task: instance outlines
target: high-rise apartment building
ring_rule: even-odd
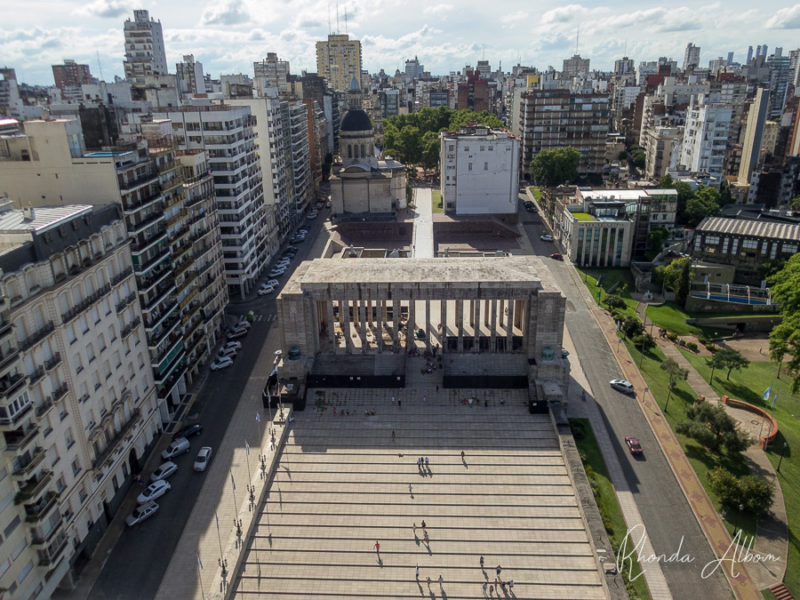
[[[581,75],[585,75],[589,73],[590,65],[590,59],[584,59],[579,55],[577,54],[572,57],[563,60],[563,66],[561,76],[564,79],[570,79]]]
[[[747,121],[742,149],[742,154],[736,183],[741,186],[749,185],[751,176],[758,163],[761,147],[762,137],[769,107],[769,90],[762,88],[758,88],[754,99],[748,110]]]
[[[690,42],[687,46],[685,51],[683,65],[683,70],[688,71],[693,70],[699,66],[700,62],[700,54],[701,48]]]
[[[767,58],[766,65],[769,71],[769,95],[770,99],[769,104],[768,118],[777,118],[781,116],[783,111],[792,74],[790,67],[790,57],[786,56],[782,56],[782,49],[777,47],[775,53]]]
[[[520,173],[528,172],[530,163],[538,152],[569,146],[576,148],[582,154],[578,170],[580,174],[601,173],[605,164],[605,145],[608,132],[609,110],[609,100],[607,94],[577,94],[564,89],[547,90],[516,90],[512,117],[512,131],[521,139]]]
[[[177,147],[183,151],[206,150],[214,181],[223,247],[225,275],[230,295],[244,296],[252,291],[269,258],[267,217],[263,194],[262,179],[255,142],[255,120],[248,107],[220,104],[209,103],[186,106],[166,112],[155,112],[153,118],[172,120]]]
[[[253,63],[254,71],[254,83],[256,88],[261,96],[265,95],[266,88],[273,88],[277,89],[279,94],[287,94],[289,87],[290,63],[286,60],[280,60],[275,52],[269,52],[264,60]]]
[[[146,75],[166,75],[168,70],[161,22],[150,18],[148,10],[134,10],[134,20],[127,19],[124,24],[125,59],[124,64],[125,75],[126,79],[135,84],[144,84]]]
[[[156,388],[149,362],[143,321],[133,275],[129,239],[117,205],[94,209],[86,205],[14,210],[8,200],[0,210],[0,227],[5,250],[0,260],[0,420],[0,523],[3,528],[4,561],[0,573],[0,586],[9,597],[49,598],[61,581],[73,582],[71,568],[82,553],[90,554],[123,499],[163,423],[156,400]]]
[[[186,204],[182,174],[176,161],[171,122],[142,123],[142,129],[149,139],[109,148],[101,152],[85,152],[78,120],[26,121],[25,136],[0,138],[0,156],[5,155],[6,160],[0,160],[0,190],[30,206],[59,205],[77,198],[95,205],[117,204],[121,206],[131,242],[130,246],[144,323],[147,329],[147,341],[162,419],[167,422],[205,359],[204,355],[191,352],[182,324],[194,315],[196,306],[183,301],[203,280],[199,275],[206,272],[206,260],[195,262],[193,246],[201,243],[203,222],[210,228],[217,217],[213,214],[196,215]],[[208,312],[204,328],[213,344],[223,323],[220,309]],[[217,248],[215,273],[221,271],[221,258]]]
[[[202,62],[196,61],[193,54],[183,55],[183,61],[176,64],[176,73],[178,89],[182,97],[190,97],[197,94],[206,94],[206,89]]]
[[[679,165],[693,173],[706,175],[716,180],[716,186],[720,184],[724,173],[725,161],[732,110],[730,105],[719,102],[719,94],[700,94],[693,96],[686,113],[686,120],[679,161]]]
[[[92,83],[93,79],[90,72],[89,65],[85,64],[79,64],[70,59],[64,59],[64,63],[59,65],[52,65],[53,74],[56,87],[60,89],[63,93],[74,90],[76,87],[80,97],[80,85]]]
[[[409,81],[417,79],[422,78],[424,74],[424,67],[419,61],[415,55],[414,59],[406,60],[404,70],[405,78]]]
[[[619,76],[623,75],[632,74],[635,72],[634,61],[626,56],[621,59],[615,60],[614,67],[614,75]]]
[[[327,41],[320,41],[316,43],[317,73],[327,80],[330,88],[337,91],[345,91],[349,89],[351,81],[355,78],[360,88],[361,86],[362,52],[360,40],[350,40],[348,34],[330,34]]]

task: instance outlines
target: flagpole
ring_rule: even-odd
[[[198,579],[200,584],[201,590],[201,594],[202,600],[205,600],[204,587],[202,581],[202,575],[203,565],[199,553],[197,553],[198,571]]]

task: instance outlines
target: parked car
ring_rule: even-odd
[[[202,425],[198,423],[194,423],[184,427],[176,433],[173,439],[182,438],[188,438],[202,433],[203,429]]]
[[[242,332],[248,332],[250,328],[250,326],[246,325],[243,323],[237,323],[230,331],[235,333]]]
[[[279,280],[275,279],[271,279],[267,281],[266,284],[269,285],[276,287],[280,286],[280,284]]]
[[[239,320],[235,326],[236,328],[243,327],[244,327],[248,329],[252,326],[252,324],[246,315],[242,315]]]
[[[640,444],[639,440],[635,437],[631,436],[625,436],[624,440],[628,447],[632,455],[637,456],[643,454],[643,449]]]
[[[213,451],[211,447],[205,446],[200,449],[193,465],[193,470],[199,472],[205,471],[211,458]]]
[[[296,247],[289,246],[285,251],[284,250],[283,256],[289,256],[293,258],[299,251]]]
[[[563,261],[563,255],[560,253],[551,253],[550,256],[550,258]]]
[[[297,233],[307,235],[310,231],[310,227],[307,225],[303,225],[299,227],[298,226]]]
[[[289,241],[290,244],[297,244],[301,243],[305,241],[305,236],[301,236],[295,235]]]
[[[551,242],[554,240],[553,236],[548,234],[542,234],[544,235],[540,235],[540,240],[544,241]]]
[[[569,355],[570,354],[568,350],[562,349],[561,352],[561,358],[567,358]]]
[[[275,267],[267,274],[271,278],[275,278],[281,276],[286,273],[286,268],[284,267]]]
[[[236,348],[223,346],[219,349],[217,357],[225,357],[227,356],[233,358],[235,357],[238,351]]]
[[[162,496],[171,489],[171,485],[165,480],[158,480],[148,485],[142,493],[137,498],[137,504],[145,504],[153,501]]]
[[[325,208],[331,208],[331,201],[329,200],[327,200],[325,204]]]
[[[160,453],[163,460],[167,460],[183,454],[189,452],[190,446],[188,439],[181,437],[173,440],[169,446],[165,450]]]
[[[174,462],[170,461],[166,461],[159,466],[151,475],[150,478],[151,482],[162,480],[167,478],[174,474],[177,470],[177,466]]]
[[[153,501],[148,503],[137,506],[131,514],[125,520],[127,526],[133,526],[145,520],[153,515],[159,509],[159,505]]]
[[[290,259],[283,259],[274,264],[274,268],[287,268],[287,270],[290,265],[291,261]]]
[[[257,294],[260,296],[266,295],[270,294],[274,292],[276,288],[274,286],[267,284],[262,284],[258,290]]]
[[[635,391],[632,383],[626,380],[622,379],[612,379],[609,383],[611,387],[621,392],[628,394],[634,394]]]
[[[212,361],[209,368],[213,371],[223,369],[229,367],[234,363],[231,357],[219,357]]]
[[[237,341],[230,341],[225,343],[222,347],[223,348],[233,348],[238,351],[239,350],[241,350],[242,346],[241,342]]]
[[[245,328],[240,328],[242,329],[233,330],[227,333],[228,340],[234,340],[246,336],[249,331]]]
[[[318,215],[318,213],[315,209],[314,211],[309,212],[307,216],[307,219],[312,220],[316,219]]]

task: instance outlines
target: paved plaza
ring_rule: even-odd
[[[307,410],[296,413],[252,537],[246,542],[244,566],[233,584],[236,598],[486,598],[497,577],[515,584],[493,592],[493,598],[606,598],[606,590],[550,416],[528,414],[525,390],[437,390],[431,384],[396,390],[309,390]],[[428,457],[428,467],[418,467],[417,458]]]

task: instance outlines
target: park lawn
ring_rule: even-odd
[[[542,193],[540,188],[537,186],[529,186],[529,189],[538,203],[542,198]]]
[[[703,334],[700,329],[689,324],[685,321],[690,318],[676,303],[669,302],[662,305],[652,305],[648,307],[646,312],[647,318],[654,322],[658,327],[666,329],[667,331],[681,336],[688,335],[693,335],[698,336]]]
[[[789,526],[789,555],[785,580],[786,585],[796,597],[800,596],[800,420],[800,395],[791,393],[791,381],[786,374],[777,380],[777,364],[769,362],[752,362],[747,368],[732,372],[728,381],[725,371],[715,370],[712,386],[719,395],[726,395],[758,405],[770,412],[777,421],[780,433],[774,442],[767,448],[767,455],[775,468],[781,462],[781,468],[778,477],[782,488]],[[707,381],[711,373],[703,358],[684,351],[684,356]],[[774,409],[770,408],[772,395],[769,403],[764,403],[762,394],[771,385],[773,395],[777,390],[778,398]],[[793,455],[792,448],[799,448],[798,456]]]
[[[432,213],[444,213],[442,194],[440,190],[432,190]]]
[[[574,212],[570,214],[578,221],[594,221],[595,219],[593,216],[587,213],[583,212]]]
[[[597,505],[614,551],[615,556],[627,532],[627,526],[617,500],[616,494],[610,479],[600,450],[588,419],[569,419],[575,442],[594,492]],[[626,566],[621,572],[631,599],[651,598],[644,577],[638,577],[642,570],[634,556],[630,571]],[[633,575],[634,581],[629,581],[629,574]]]
[[[635,310],[638,302],[630,297],[629,290],[635,289],[634,282],[629,269],[619,268],[575,268],[581,275],[582,280],[589,290],[598,305],[603,306],[602,301],[614,285],[618,284],[612,293],[620,297],[625,301],[626,307],[622,312],[628,316],[635,316]],[[624,292],[622,289],[623,284],[628,284]],[[600,285],[596,285],[599,277]]]
[[[660,349],[656,347],[647,352],[643,358],[638,348],[625,339],[625,343],[636,365],[641,363],[640,370],[648,386],[648,392],[652,394],[674,432],[688,459],[716,510],[722,514],[722,508],[715,495],[710,489],[707,474],[717,466],[722,466],[737,476],[748,475],[747,465],[741,455],[729,455],[723,451],[717,455],[710,452],[691,438],[677,433],[675,429],[678,423],[687,419],[686,410],[697,399],[686,381],[678,381],[671,395],[668,394],[669,375],[659,367],[666,357]],[[747,513],[730,512],[723,516],[723,522],[732,535],[737,529],[741,529],[744,535],[751,536],[755,534],[755,518]],[[664,411],[668,395],[670,396],[666,412]]]

